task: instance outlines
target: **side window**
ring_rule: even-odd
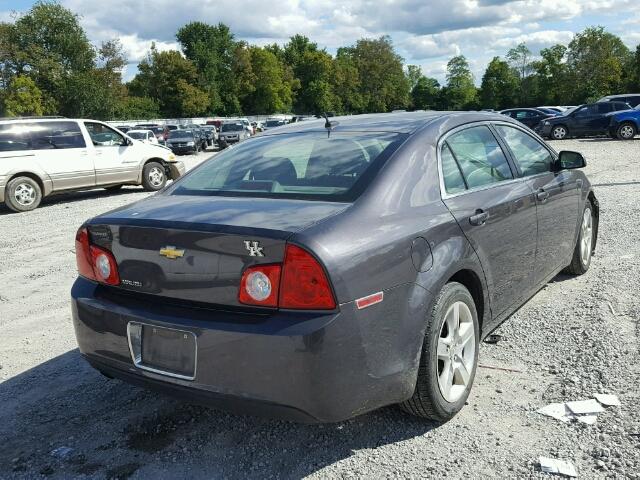
[[[610,112],[614,110],[614,104],[610,102],[601,102],[596,105],[596,110],[598,114],[605,114]]]
[[[512,152],[515,160],[522,171],[524,176],[528,176],[550,171],[554,159],[550,152],[538,141],[534,138],[518,129],[512,127],[501,125],[496,125],[496,129],[503,138]]]
[[[454,194],[467,190],[461,172],[453,155],[447,144],[445,143],[442,148],[441,153],[441,166],[445,189],[447,194]]]
[[[583,117],[589,115],[590,113],[590,107],[588,106],[584,106],[580,108],[575,112],[575,116],[579,117]]]
[[[79,126],[77,122],[65,121],[55,121],[53,122],[36,122],[31,124],[29,129],[34,150],[62,149],[85,148],[86,144]]]
[[[469,128],[452,135],[447,139],[447,143],[459,165],[469,189],[480,187],[511,179],[513,176],[505,155],[489,128],[485,126],[478,126]]]
[[[27,134],[27,129],[26,124],[10,123],[0,125],[0,152],[14,151],[31,150],[32,148],[29,136]]]
[[[85,122],[86,127],[95,147],[106,147],[121,146],[125,144],[125,140],[124,137],[112,129],[103,124],[90,122]]]

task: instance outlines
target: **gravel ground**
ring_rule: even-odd
[[[82,361],[77,351],[69,311],[69,289],[76,275],[73,242],[75,231],[84,219],[148,195],[138,188],[126,188],[116,194],[97,190],[51,198],[33,212],[17,215],[0,208],[0,478],[201,478],[342,478],[346,477],[529,478],[544,477],[536,463],[540,455],[573,461],[581,478],[640,478],[640,375],[638,342],[640,310],[638,275],[640,268],[640,243],[637,224],[640,213],[640,140],[625,143],[608,140],[573,140],[554,144],[558,148],[581,151],[589,161],[587,171],[601,204],[601,227],[597,254],[587,275],[577,278],[558,276],[497,331],[504,338],[496,345],[482,344],[475,385],[465,410],[445,425],[419,421],[390,407],[338,424],[312,426],[234,415],[184,403],[101,376]],[[623,404],[600,413],[596,425],[566,424],[535,412],[550,402],[586,399],[599,392],[616,393]]]

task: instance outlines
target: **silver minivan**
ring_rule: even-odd
[[[164,187],[168,179],[176,179],[185,173],[185,167],[168,148],[135,140],[118,130],[100,121],[80,119],[54,118],[0,119],[0,202],[4,202],[12,211],[21,212],[35,209],[44,197],[54,193],[103,187],[109,190],[116,190],[125,185],[142,185],[147,191],[156,191]]]

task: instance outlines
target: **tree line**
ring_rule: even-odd
[[[498,109],[523,106],[581,104],[607,94],[640,91],[640,44],[632,53],[620,38],[601,27],[590,27],[575,35],[568,45],[555,45],[544,49],[536,57],[524,43],[490,60],[478,88],[467,59],[461,54],[448,61],[444,85],[423,74],[418,66],[406,65],[394,48],[390,38],[360,39],[354,45],[339,48],[334,56],[303,35],[295,35],[283,46],[276,44],[259,47],[237,39],[227,25],[191,22],[179,29],[176,35],[181,50],[159,51],[154,44],[138,66],[138,72],[130,82],[123,82],[122,71],[128,63],[119,40],[107,41],[96,47],[89,40],[76,14],[54,1],[42,0],[12,22],[0,22],[0,110],[3,115],[58,115],[104,119],[187,117],[206,115],[224,116],[294,112],[302,114],[329,112],[353,114],[408,109],[464,110],[485,108]]]

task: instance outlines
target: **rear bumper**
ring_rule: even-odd
[[[358,311],[352,303],[342,305],[339,312],[323,313],[281,311],[266,315],[255,315],[172,306],[115,293],[79,277],[72,289],[72,311],[77,340],[82,354],[93,366],[114,377],[198,402],[234,411],[306,422],[331,422],[340,421],[386,405],[400,402],[412,396],[417,370],[418,352],[407,344],[407,332],[402,329],[402,315],[409,315],[406,289],[414,286],[398,287],[385,294],[385,304]],[[195,334],[198,343],[196,377],[190,381],[139,369],[132,363],[127,334],[127,324],[131,321],[187,330]],[[410,339],[420,338],[420,332],[412,332]]]

